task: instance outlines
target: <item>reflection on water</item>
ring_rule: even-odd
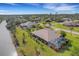
[[[16,56],[17,54],[14,46],[12,42],[11,36],[9,32],[6,27],[6,23],[7,25],[6,21],[3,21],[0,25],[0,56]]]

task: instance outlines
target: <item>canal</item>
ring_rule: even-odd
[[[0,56],[17,56],[17,53],[12,41],[12,39],[9,31],[6,27],[7,24],[5,20],[4,21],[3,20],[1,24],[0,22]]]

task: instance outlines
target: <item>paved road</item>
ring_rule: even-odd
[[[16,50],[12,42],[11,36],[9,32],[6,27],[5,27],[7,23],[5,22],[7,21],[2,21],[4,22],[0,23],[0,56],[17,56]]]
[[[79,32],[71,31],[72,30],[67,30],[59,28],[54,29],[57,30],[59,30],[64,31],[70,33],[79,35]]]

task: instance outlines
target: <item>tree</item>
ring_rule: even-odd
[[[15,45],[17,48],[19,45],[19,43],[17,39],[14,41],[16,42]]]
[[[24,46],[26,43],[25,38],[25,34],[23,32],[23,42]]]
[[[70,26],[71,34],[72,36],[72,30],[75,28],[71,27]]]
[[[63,31],[61,31],[61,36],[64,37],[66,36],[66,33]]]

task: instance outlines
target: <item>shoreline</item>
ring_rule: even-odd
[[[10,30],[11,37],[12,38],[12,42],[16,50],[17,54],[17,56],[22,56],[20,52],[18,52],[17,48],[18,49],[19,48],[14,45],[16,45],[16,41],[14,37],[14,36],[13,32],[12,34]]]

